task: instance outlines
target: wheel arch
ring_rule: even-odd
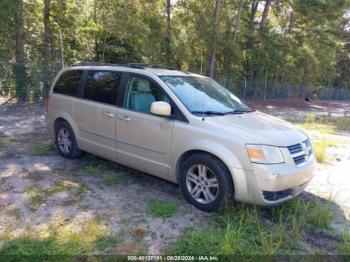
[[[175,170],[177,184],[179,181],[179,179],[181,166],[186,158],[190,157],[191,155],[200,154],[206,154],[211,156],[215,158],[221,162],[227,170],[229,172],[231,181],[232,181],[233,187],[234,189],[235,187],[235,182],[234,175],[231,170],[229,166],[219,157],[217,155],[205,150],[201,149],[191,149],[181,154],[179,158],[177,160]]]
[[[62,122],[67,122],[69,124],[73,131],[76,141],[79,147],[79,142],[78,131],[77,127],[74,125],[74,121],[67,115],[58,115],[57,117],[56,115],[54,122],[53,120],[53,125],[55,137],[57,135],[56,132],[57,125]]]

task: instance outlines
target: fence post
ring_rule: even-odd
[[[266,98],[266,94],[267,84],[267,68],[266,66],[265,80],[264,91],[263,100],[265,103]]]
[[[245,99],[246,94],[246,90],[247,84],[246,78],[244,75],[244,89],[243,98]]]
[[[62,68],[64,68],[64,52],[63,41],[62,34],[61,30],[59,30],[59,34],[61,49],[61,58]]]

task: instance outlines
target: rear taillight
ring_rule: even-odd
[[[48,114],[49,104],[50,97],[48,95],[48,98],[46,100],[45,110],[46,114]]]

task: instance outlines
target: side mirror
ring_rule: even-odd
[[[150,108],[150,112],[153,114],[161,116],[170,116],[171,114],[171,106],[166,102],[161,101],[157,101],[152,103]]]

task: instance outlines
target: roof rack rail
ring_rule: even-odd
[[[122,66],[124,65],[110,63],[96,62],[82,62],[73,66]]]
[[[173,70],[175,69],[171,67],[166,65],[160,64],[156,64],[140,63],[136,63],[118,64],[109,63],[97,62],[82,62],[80,63],[72,66],[117,66],[128,67],[138,69],[152,68],[163,69]]]
[[[125,66],[133,68],[143,69],[146,68],[150,68],[165,69],[174,70],[174,68],[170,66],[161,64],[153,64],[149,63],[151,64],[145,63],[129,63],[125,65]]]

